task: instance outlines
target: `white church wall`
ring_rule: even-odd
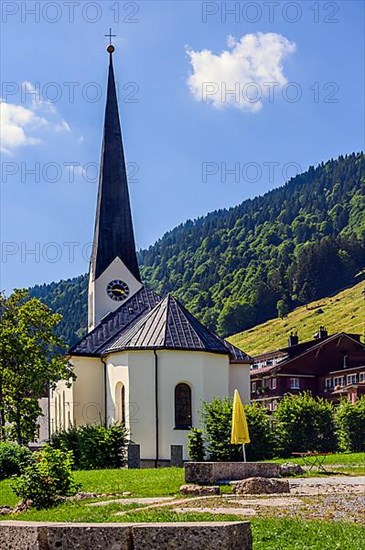
[[[116,403],[115,392],[118,382],[124,383],[126,388],[126,426],[130,434],[131,440],[141,445],[141,457],[155,459],[155,410],[154,355],[152,351],[135,351],[130,353],[126,352],[114,353],[107,357],[108,375],[109,375],[107,397],[108,414],[115,416]]]
[[[104,366],[99,358],[85,357],[73,357],[72,362],[77,379],[75,384],[73,384],[73,400],[72,404],[73,414],[73,423],[77,426],[100,423],[104,421],[104,416],[105,412],[104,405]]]
[[[123,280],[129,286],[129,297],[133,295],[142,288],[142,284],[133,276],[119,257],[116,257],[113,261],[101,275],[94,281],[89,281],[89,330],[95,327],[105,315],[112,311],[116,310],[122,302],[113,300],[107,295],[107,287],[110,282],[117,279]]]
[[[229,394],[232,398],[236,388],[238,390],[243,403],[250,403],[250,364],[232,363],[229,366]]]
[[[204,353],[204,389],[203,400],[210,402],[215,396],[226,397],[229,393],[229,359],[228,355],[224,355],[209,353]]]
[[[161,459],[170,459],[170,445],[183,445],[184,453],[184,458],[187,459],[187,438],[188,430],[175,429],[175,388],[178,383],[186,383],[190,386],[192,393],[192,424],[196,426],[198,423],[198,409],[204,394],[204,380],[205,354],[201,352],[193,352],[173,350],[163,350],[158,352],[159,386],[159,418],[160,422],[159,453]]]
[[[170,459],[170,445],[183,445],[185,459],[187,459],[187,430],[175,429],[175,388],[178,383],[185,382],[192,388],[192,422],[196,427],[199,422],[198,410],[203,399],[209,401],[217,395],[225,398],[229,390],[229,362],[227,356],[201,352],[192,352],[173,350],[161,350],[156,352],[158,357],[158,391],[159,413],[159,459]],[[126,421],[132,440],[141,445],[141,458],[146,459],[156,459],[155,390],[155,357],[153,351],[134,351],[111,354],[107,359],[108,377],[108,388],[107,392],[108,414],[114,418],[116,408],[115,390],[119,382],[124,383],[126,390]]]
[[[73,395],[74,386],[68,387],[66,381],[61,380],[57,384],[56,388],[51,391],[49,407],[50,415],[50,430],[51,434],[57,431],[68,429],[73,423],[73,404],[74,400]]]
[[[129,389],[129,382],[128,353],[121,353],[117,354],[109,355],[106,360],[107,366],[107,386],[106,390],[107,408],[108,422],[120,422],[121,420],[118,414],[121,404],[121,394],[118,394],[118,386],[123,385],[125,389],[125,413],[126,427],[130,432],[130,415],[129,408],[130,404]]]

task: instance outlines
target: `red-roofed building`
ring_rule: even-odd
[[[288,347],[271,352],[264,353],[254,357],[254,362],[251,368],[251,401],[259,402],[270,410],[275,410],[280,399],[287,393],[296,394],[309,390],[315,396],[325,397],[337,403],[343,395],[354,402],[362,395],[365,395],[365,344],[360,341],[360,335],[355,334],[341,333],[329,336],[324,327],[320,328],[314,339],[300,344],[296,334],[291,334],[288,343]]]

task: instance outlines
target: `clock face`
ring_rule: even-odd
[[[130,291],[128,286],[124,281],[120,280],[113,280],[108,284],[107,289],[107,293],[110,298],[116,301],[121,301],[125,300],[128,296]]]

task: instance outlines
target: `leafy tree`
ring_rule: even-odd
[[[356,452],[365,452],[365,396],[364,396],[353,404],[353,403],[344,398],[336,409],[335,416],[336,427],[339,440],[339,444],[341,451]]]
[[[280,401],[275,414],[276,429],[279,451],[284,456],[289,456],[294,452],[320,451],[327,452],[335,451],[337,447],[337,440],[335,432],[334,412],[332,403],[323,399],[311,397],[310,391],[299,395],[295,395],[288,394]]]
[[[248,303],[240,303],[236,301],[232,301],[228,299],[224,305],[218,317],[217,324],[217,331],[224,336],[230,335],[253,325],[254,319],[254,307]]]
[[[0,295],[0,439],[5,440],[7,431],[11,439],[15,439],[19,445],[33,440],[37,429],[37,418],[41,413],[38,401],[45,393],[47,386],[54,387],[57,381],[61,379],[68,380],[74,378],[71,366],[62,353],[63,343],[55,334],[55,328],[61,320],[61,316],[52,312],[49,308],[37,299],[31,298],[26,290],[15,290],[11,296]]]
[[[232,420],[232,415],[233,401],[228,397],[224,399],[215,397],[211,403],[203,402],[201,414],[204,426],[204,430],[208,444],[208,450],[211,460],[220,461],[242,461],[242,446],[238,445],[234,445],[230,443]],[[250,405],[244,405],[251,442],[246,447],[246,451],[248,460],[261,460],[267,458],[271,458],[274,454],[274,438],[269,419],[264,409],[255,403]]]
[[[288,299],[284,298],[280,300],[278,300],[277,304],[277,308],[278,316],[282,319],[287,316],[290,310]]]

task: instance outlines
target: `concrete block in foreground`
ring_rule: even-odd
[[[133,550],[132,524],[127,524],[110,523],[100,524],[76,523],[48,523],[12,521],[0,522],[0,550],[97,550]]]
[[[137,525],[133,529],[134,550],[149,550],[153,549],[164,550],[202,550],[252,550],[252,539],[250,526],[250,522],[194,522],[190,523],[182,522],[180,523],[162,523]]]
[[[52,523],[9,521],[2,521],[0,525],[0,550],[152,550],[202,550],[252,550],[252,544],[251,531],[249,522],[155,523],[157,524],[115,523]]]
[[[218,482],[243,480],[247,478],[256,477],[276,478],[280,477],[280,465],[275,463],[241,462],[189,462],[184,464],[185,472],[185,482],[188,484],[193,484],[212,485]]]

